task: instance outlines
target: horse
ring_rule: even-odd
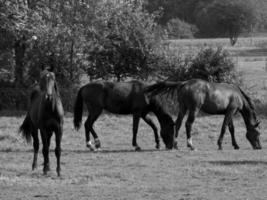
[[[227,125],[231,135],[232,143],[234,149],[240,149],[236,141],[234,133],[235,131],[233,121],[233,116],[239,111],[244,120],[247,130],[246,137],[254,149],[261,149],[261,145],[259,139],[260,133],[257,129],[260,122],[257,118],[254,106],[249,96],[239,87],[231,84],[223,83],[213,83],[198,79],[192,79],[190,80],[177,82],[167,81],[162,81],[149,86],[144,89],[144,92],[150,96],[153,96],[166,93],[172,96],[177,95],[177,99],[179,106],[179,110],[177,119],[175,123],[176,124],[174,148],[177,148],[177,141],[178,133],[187,110],[189,112],[187,120],[185,124],[187,139],[187,146],[193,150],[194,150],[191,137],[191,130],[197,114],[200,111],[211,115],[216,114],[225,115],[219,138],[217,144],[220,151],[222,148],[222,142]]]
[[[133,114],[133,133],[132,144],[136,151],[142,150],[136,142],[139,122],[141,117],[153,130],[156,144],[156,148],[160,149],[160,144],[157,127],[152,120],[147,114],[152,111],[157,118],[161,127],[160,134],[167,149],[171,149],[173,147],[174,125],[172,118],[163,108],[158,98],[149,98],[145,96],[143,91],[145,84],[139,81],[120,82],[100,81],[96,81],[87,84],[80,88],[77,95],[74,110],[74,126],[77,130],[80,128],[82,120],[83,104],[86,105],[88,112],[88,117],[84,124],[85,132],[86,145],[91,151],[98,150],[101,146],[100,141],[93,127],[94,123],[104,110],[114,114],[124,115]],[[91,133],[94,138],[95,146],[95,150],[91,141],[89,133]]]
[[[31,92],[30,105],[26,116],[22,124],[19,129],[26,141],[30,143],[33,138],[34,156],[32,166],[32,170],[37,169],[37,160],[39,148],[38,130],[40,130],[43,147],[42,151],[44,160],[43,173],[45,176],[50,169],[49,162],[49,149],[51,137],[54,131],[55,135],[55,145],[56,143],[55,153],[57,160],[57,175],[60,176],[61,167],[60,166],[61,146],[61,142],[63,131],[63,120],[64,112],[57,85],[54,72],[45,69],[41,73],[39,85]]]

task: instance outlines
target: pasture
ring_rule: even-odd
[[[156,150],[153,132],[142,120],[140,123],[137,140],[143,151],[135,152],[132,146],[132,117],[102,114],[94,125],[102,144],[102,152],[90,152],[85,146],[85,136],[83,126],[78,132],[73,129],[72,116],[66,114],[62,142],[62,177],[58,178],[56,174],[56,160],[54,152],[55,144],[53,135],[51,144],[50,159],[51,170],[47,176],[43,176],[42,167],[43,169],[42,144],[40,146],[37,170],[31,171],[33,155],[32,145],[27,145],[17,133],[19,125],[22,123],[24,115],[16,117],[10,116],[0,116],[0,199],[10,200],[17,199],[47,199],[51,200],[64,199],[94,199],[98,200],[117,199],[133,200],[138,199],[175,199],[186,200],[197,199],[201,200],[216,199],[229,199],[233,200],[254,199],[262,200],[267,199],[267,193],[266,189],[267,181],[267,117],[259,116],[261,120],[261,133],[262,150],[253,150],[245,136],[246,130],[242,118],[238,115],[234,120],[236,131],[236,138],[241,150],[233,150],[229,132],[227,131],[224,138],[222,151],[217,150],[217,141],[223,120],[222,116],[204,116],[197,118],[192,131],[192,138],[197,151],[190,151],[186,146],[185,128],[183,124],[179,134],[178,150],[167,151],[161,140],[161,150]],[[237,70],[242,73],[246,89],[252,97],[266,103],[267,74],[265,67],[265,58],[261,57],[238,57],[240,53],[232,55],[237,57]],[[261,48],[265,40],[251,40],[246,43],[240,38],[239,42],[232,52],[242,51],[247,53],[249,48]],[[178,43],[188,50],[198,48],[203,45],[203,41],[199,40],[194,44]],[[217,40],[222,43],[226,40]],[[215,43],[212,39],[207,41]],[[178,48],[175,42],[174,48]],[[263,109],[259,111],[266,113]],[[197,43],[202,43],[198,47]]]
[[[220,116],[198,118],[193,128],[193,141],[198,151],[191,151],[186,148],[185,130],[184,125],[181,129],[179,137],[179,150],[165,151],[163,144],[161,150],[155,150],[153,131],[144,122],[140,123],[138,138],[139,143],[143,150],[142,152],[135,152],[131,146],[132,132],[131,134],[132,120],[130,116],[122,117],[104,114],[96,123],[95,127],[102,143],[102,152],[91,152],[85,147],[84,130],[80,128],[78,132],[72,129],[72,117],[65,117],[64,132],[62,143],[62,178],[57,178],[55,169],[56,165],[54,151],[50,151],[51,169],[47,176],[42,176],[42,166],[43,160],[40,149],[37,171],[31,171],[31,166],[33,154],[31,145],[26,145],[17,133],[18,126],[22,121],[23,117],[1,117],[0,124],[0,199],[98,199],[196,199],[267,199],[266,189],[267,177],[267,156],[266,152],[267,138],[265,131],[267,127],[267,119],[262,117],[261,138],[263,149],[258,151],[252,149],[245,137],[245,130],[243,121],[238,116],[235,120],[237,141],[240,146],[240,150],[233,150],[230,139],[230,133],[226,133],[223,144],[224,150],[218,152],[216,144],[222,121]],[[55,147],[53,135],[51,149]]]

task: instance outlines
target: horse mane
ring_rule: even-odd
[[[169,94],[173,97],[175,93],[175,90],[177,94],[183,87],[186,83],[186,81],[180,82],[165,81],[161,81],[146,87],[144,90],[144,92],[148,94],[150,96]]]
[[[256,112],[254,104],[249,96],[238,86],[239,89],[241,93],[247,102],[249,106],[250,107],[253,114],[257,122],[258,122],[256,115]]]
[[[246,100],[248,104],[253,111],[255,111],[255,107],[250,97],[238,86],[239,89],[242,94]]]

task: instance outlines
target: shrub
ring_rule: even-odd
[[[238,74],[235,69],[235,65],[230,57],[228,52],[220,47],[216,49],[210,48],[203,49],[198,52],[196,56],[187,56],[184,62],[180,62],[173,72],[170,73],[172,74],[169,78],[170,80],[177,81],[190,80],[188,79],[198,78],[212,82],[224,82],[229,83],[240,84],[241,82],[240,76]]]
[[[234,83],[238,83],[238,78],[237,74],[235,70],[235,66],[227,51],[219,47],[218,49],[209,48],[201,50],[193,60],[188,72],[189,76],[189,78],[199,78],[212,82],[221,82]]]

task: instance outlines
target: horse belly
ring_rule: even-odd
[[[220,101],[207,101],[209,102],[205,102],[201,108],[202,111],[208,114],[224,114],[226,111],[227,107],[229,103],[230,102]]]
[[[128,104],[124,102],[116,101],[112,101],[114,102],[111,102],[107,104],[106,105],[104,109],[109,112],[111,113],[118,114],[131,114],[132,112],[131,105]]]

